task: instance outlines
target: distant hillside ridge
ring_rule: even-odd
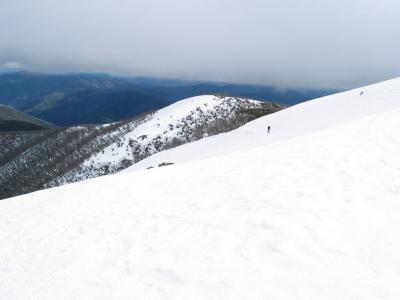
[[[15,131],[24,131],[46,129],[52,128],[56,127],[53,124],[19,111],[9,106],[4,105],[0,105],[0,132]]]

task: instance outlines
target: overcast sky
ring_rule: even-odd
[[[317,87],[351,87],[400,76],[400,1],[395,0],[161,0],[0,0],[0,66],[20,66],[24,69],[49,72],[80,71],[98,71],[129,75],[146,75],[164,77],[276,85],[284,87],[294,86]]]

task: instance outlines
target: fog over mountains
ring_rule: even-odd
[[[400,63],[398,59],[400,28],[398,24],[400,5],[398,0],[327,0],[323,1],[307,0],[185,0],[105,0],[93,1],[71,0],[1,0],[0,5],[0,38],[0,65],[19,66],[27,70],[47,72],[105,72],[135,76],[143,76],[231,82],[277,86],[285,88],[304,87],[353,88],[399,76]]]

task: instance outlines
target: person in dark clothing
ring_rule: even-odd
[[[271,127],[269,125],[267,130],[268,132],[269,133],[270,133]]]

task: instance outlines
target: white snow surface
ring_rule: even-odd
[[[0,201],[0,299],[302,299],[400,299],[400,217],[400,135],[396,132],[400,127],[400,80],[395,80],[364,89],[364,96],[355,91],[306,103],[261,119],[236,131],[237,144],[253,142],[243,150],[238,146],[233,152],[209,158],[161,168],[112,175]],[[235,134],[230,133],[209,139],[231,139]],[[272,124],[272,133],[267,136],[264,124]],[[268,137],[260,140],[261,132]]]
[[[305,102],[248,123],[237,130],[211,137],[173,149],[161,152],[139,162],[124,171],[135,171],[158,165],[163,162],[178,163],[197,160],[264,145],[307,134],[345,122],[351,121],[366,115],[383,112],[400,107],[400,79],[398,78],[381,83]],[[271,135],[266,134],[268,126],[271,126]]]

